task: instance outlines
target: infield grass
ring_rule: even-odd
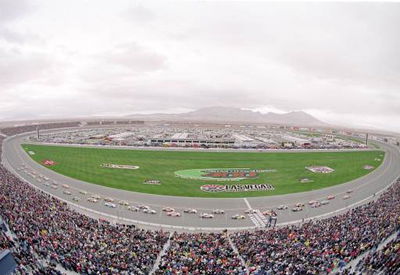
[[[328,152],[246,152],[170,151],[133,150],[39,145],[23,144],[25,152],[32,151],[36,154],[29,156],[42,165],[43,160],[53,160],[57,164],[48,168],[66,176],[92,183],[119,189],[155,194],[165,195],[199,197],[240,197],[263,196],[300,192],[323,188],[350,181],[367,174],[374,170],[364,170],[363,165],[371,165],[377,168],[383,160],[384,151]],[[245,167],[251,169],[276,169],[276,172],[260,173],[257,178],[238,181],[221,181],[185,179],[176,176],[174,171],[189,169],[224,168],[233,168],[236,167]],[[272,184],[276,189],[272,191],[243,192],[235,193],[209,193],[201,190],[200,186],[207,184],[252,184],[254,183],[265,183]],[[305,169],[306,166],[318,166],[316,165],[332,167],[336,171],[329,174],[316,174]],[[104,168],[100,166],[105,163],[113,164],[136,165],[141,168],[135,170]],[[151,179],[160,180],[162,185],[155,185],[143,184],[144,181]],[[306,183],[299,183],[301,178],[307,178],[313,181]]]

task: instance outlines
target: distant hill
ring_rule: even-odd
[[[258,112],[247,110],[243,110],[239,108],[227,107],[206,107],[191,112],[176,114],[134,114],[126,116],[131,119],[156,120],[181,121],[215,122],[222,122],[226,123],[231,122],[245,122],[273,124],[295,125],[302,126],[329,126],[327,124],[310,115],[305,112],[301,111],[290,112],[281,114],[271,112],[264,114]]]

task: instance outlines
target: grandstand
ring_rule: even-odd
[[[360,274],[365,271],[371,274],[399,274],[400,266],[399,240],[400,220],[400,178],[389,189],[372,201],[339,215],[324,219],[311,221],[298,225],[253,231],[206,233],[171,233],[162,231],[140,229],[133,225],[114,224],[83,215],[71,209],[67,204],[36,189],[18,178],[1,165],[0,170],[0,215],[6,224],[0,232],[0,250],[10,250],[17,262],[16,274],[62,274],[67,271],[85,274],[289,274]],[[31,125],[22,127],[3,129],[3,134],[12,135],[34,130]],[[60,123],[41,126],[47,129],[60,127]],[[77,125],[62,123],[62,127]],[[5,137],[0,136],[0,144]]]

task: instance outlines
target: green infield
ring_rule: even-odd
[[[78,147],[54,146],[23,144],[23,148],[30,157],[42,165],[61,174],[95,184],[121,189],[139,192],[164,195],[202,197],[239,197],[264,196],[300,192],[323,188],[349,181],[370,173],[380,165],[385,153],[381,151],[325,152],[245,152],[169,151],[133,150]]]

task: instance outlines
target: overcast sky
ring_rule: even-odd
[[[348,126],[371,127],[400,131],[400,3],[303,3],[203,1],[101,1],[68,0],[62,1],[0,0],[0,119],[27,119],[90,115],[113,115],[156,112],[180,112],[208,106],[228,106],[280,112],[303,110],[326,122]]]

